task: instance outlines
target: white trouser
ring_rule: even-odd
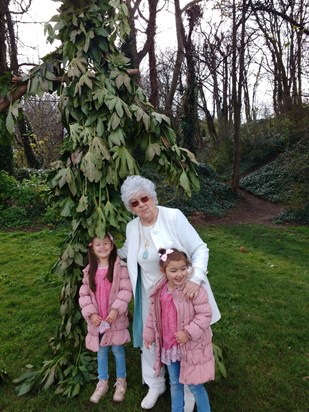
[[[165,386],[165,367],[161,368],[160,374],[157,378],[154,371],[153,366],[155,362],[156,354],[154,350],[149,350],[143,347],[141,355],[142,369],[142,375],[143,383],[147,384],[149,388],[155,389],[163,393]],[[193,412],[194,407],[195,403],[195,399],[192,393],[186,384],[184,387],[184,395],[185,403],[184,412]]]
[[[157,389],[163,391],[165,387],[165,367],[161,368],[160,374],[157,378],[155,375],[154,366],[156,358],[156,354],[154,350],[149,350],[144,347],[140,350],[142,350],[141,357],[142,369],[142,373],[143,383],[145,383],[151,388]]]
[[[147,349],[143,346],[141,349],[142,380],[144,384],[145,383],[150,387],[148,388],[153,388],[157,389],[161,391],[165,388],[165,367],[162,367],[160,373],[159,377],[155,376],[154,366],[156,358],[156,353],[154,349]],[[149,300],[142,296],[142,308],[143,324],[144,326],[149,312],[150,304]]]

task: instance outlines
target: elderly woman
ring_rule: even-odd
[[[140,406],[145,409],[151,409],[155,404],[158,398],[165,390],[165,380],[163,367],[159,377],[155,377],[155,372],[153,368],[156,356],[155,351],[144,348],[142,337],[143,325],[146,320],[150,306],[149,297],[152,287],[162,276],[159,266],[159,257],[158,252],[159,248],[176,248],[185,252],[191,259],[193,269],[191,279],[187,283],[184,289],[185,298],[189,299],[194,297],[202,284],[207,290],[212,311],[212,324],[220,319],[220,314],[207,278],[208,250],[206,245],[181,211],[177,209],[158,206],[157,196],[154,183],[146,178],[139,176],[128,176],[121,187],[122,199],[127,209],[138,217],[128,223],[126,230],[126,240],[123,246],[119,251],[119,256],[126,259],[134,296],[133,342],[135,347],[140,347],[142,355],[142,373],[143,381],[148,385],[149,391]],[[186,402],[185,411],[193,411],[192,400],[190,407],[186,395]]]

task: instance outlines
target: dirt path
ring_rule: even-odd
[[[244,224],[248,223],[271,224],[274,217],[276,217],[285,207],[266,201],[243,190],[239,190],[239,198],[234,208],[229,211],[227,215],[221,218],[203,215],[198,213],[192,216],[192,221],[201,223],[222,224]]]

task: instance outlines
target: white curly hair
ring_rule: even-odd
[[[133,175],[127,177],[124,181],[121,187],[121,198],[127,210],[132,211],[130,203],[132,199],[137,197],[142,194],[147,195],[154,200],[155,204],[158,204],[157,195],[155,188],[156,188],[155,184],[150,180],[144,177],[137,175]]]

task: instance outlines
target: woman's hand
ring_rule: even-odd
[[[193,299],[197,294],[199,290],[200,286],[200,285],[194,282],[190,281],[187,281],[185,285],[183,291],[183,296],[187,299]]]
[[[91,322],[97,327],[99,327],[99,326],[101,322],[101,317],[97,314],[92,314],[90,317]]]
[[[115,321],[118,315],[118,311],[116,309],[112,309],[108,315],[105,320],[106,321],[111,324]]]

